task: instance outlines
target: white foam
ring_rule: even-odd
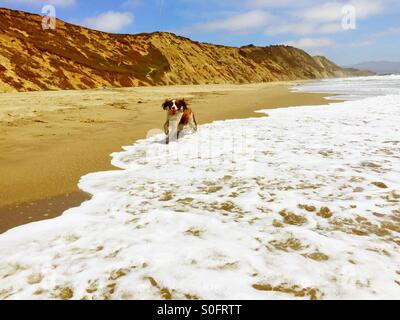
[[[333,100],[357,100],[369,97],[389,95],[392,94],[400,94],[400,75],[392,75],[388,76],[377,76],[365,77],[343,78],[329,79],[313,81],[293,87],[293,91],[310,92],[315,92],[335,94],[336,95],[329,98]]]
[[[0,298],[23,299],[71,298],[76,299],[158,299],[170,293],[175,300],[195,297],[207,299],[285,299],[294,298],[349,299],[380,298],[397,299],[400,295],[400,255],[399,251],[400,143],[400,96],[394,95],[323,106],[268,110],[269,118],[223,121],[199,127],[199,133],[184,136],[179,142],[166,146],[162,135],[138,142],[113,155],[113,163],[123,170],[90,174],[82,178],[79,188],[93,194],[93,199],[55,219],[19,227],[0,236]],[[300,208],[298,204],[329,208],[333,215],[329,220]],[[385,190],[372,184],[378,181],[387,185]],[[297,215],[285,218],[289,211]]]

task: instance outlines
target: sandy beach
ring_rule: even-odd
[[[110,163],[110,154],[120,150],[122,146],[131,144],[140,139],[145,138],[148,131],[152,129],[161,129],[166,116],[160,107],[163,100],[170,97],[184,97],[189,101],[196,114],[199,124],[209,123],[216,120],[237,119],[264,116],[254,112],[255,110],[304,105],[318,105],[326,103],[325,94],[293,93],[288,88],[295,83],[275,82],[277,83],[246,85],[214,85],[151,87],[73,91],[29,92],[0,94],[0,233],[19,225],[57,216],[70,207],[76,206],[89,197],[78,189],[77,184],[80,178],[88,173],[115,169]]]

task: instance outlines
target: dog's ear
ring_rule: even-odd
[[[168,99],[166,99],[162,105],[163,110],[167,110],[168,106],[168,103],[171,101]]]
[[[180,108],[181,106],[184,110],[187,109],[188,105],[188,104],[184,98],[180,100],[179,102]]]

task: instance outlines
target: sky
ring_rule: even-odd
[[[323,55],[343,66],[374,60],[400,61],[400,0],[244,0],[113,0],[0,0],[0,7],[15,9],[41,14],[44,5],[49,4],[55,6],[57,19],[103,31],[115,33],[137,33],[159,31],[169,31],[199,41],[234,46],[241,46],[251,44],[262,46],[277,44],[286,44],[301,48],[313,55]]]

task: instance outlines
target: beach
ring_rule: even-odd
[[[344,102],[258,110],[259,117],[216,121],[201,125],[196,133],[184,132],[179,141],[166,145],[162,132],[129,144],[111,154],[113,170],[90,173],[80,178],[78,189],[91,195],[91,199],[55,218],[17,227],[0,235],[0,299],[129,300],[176,300],[305,299],[309,300],[356,299],[398,299],[400,291],[399,220],[400,187],[399,140],[400,76],[368,78],[327,80],[318,83],[319,91],[339,92],[345,82],[348,86],[337,98],[351,94],[353,98]],[[305,83],[298,90],[312,90]],[[382,88],[391,92],[378,94]]]
[[[238,119],[265,116],[254,111],[261,109],[268,109],[302,105],[320,105],[326,103],[325,95],[312,93],[291,92],[290,88],[296,82],[276,82],[250,85],[208,85],[130,88],[122,89],[74,90],[0,94],[0,233],[19,225],[57,216],[67,209],[78,205],[90,197],[78,188],[79,179],[87,173],[117,169],[111,165],[110,154],[120,150],[122,146],[132,144],[139,139],[145,138],[149,130],[162,128],[166,116],[160,107],[165,98],[186,98],[195,112],[199,124],[210,123],[217,120]]]

